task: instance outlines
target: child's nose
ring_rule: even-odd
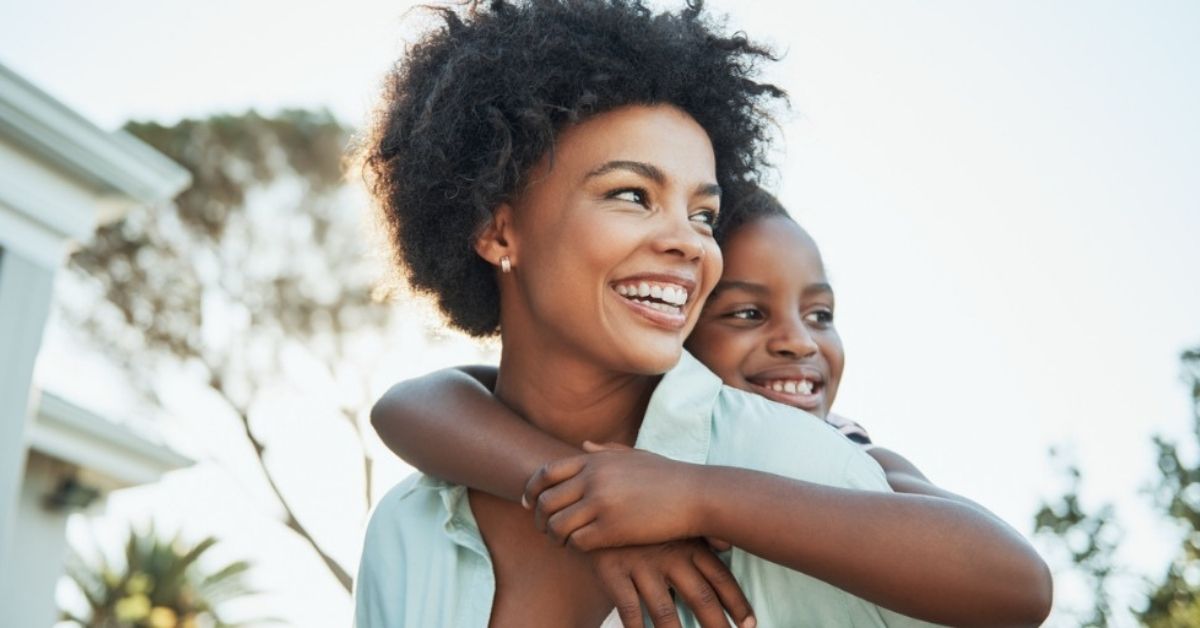
[[[819,348],[812,335],[801,319],[797,315],[778,322],[768,341],[767,348],[772,355],[792,359],[798,359],[808,357],[817,353]]]

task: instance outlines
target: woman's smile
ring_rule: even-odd
[[[695,293],[697,283],[693,277],[658,273],[645,273],[627,277],[613,283],[612,289],[631,310],[644,318],[652,324],[673,331],[683,329],[688,320],[687,315],[695,301],[688,298]]]

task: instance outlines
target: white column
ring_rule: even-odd
[[[6,590],[9,578],[21,578],[20,568],[8,568],[13,564],[9,558],[15,512],[21,491],[23,472],[26,460],[26,432],[31,420],[30,399],[32,373],[50,308],[53,288],[54,270],[31,260],[9,248],[0,250],[0,590]],[[0,607],[0,626],[16,625],[8,621],[5,608]]]

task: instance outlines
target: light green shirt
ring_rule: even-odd
[[[444,627],[486,628],[496,587],[491,561],[471,511],[465,488],[416,474],[390,490],[375,508],[367,529],[355,593],[357,628]],[[723,385],[719,378],[685,352],[679,364],[664,376],[651,399],[636,442],[637,447],[680,461],[749,468],[825,485],[877,491],[890,491],[880,467],[856,445],[824,422],[804,412]],[[821,581],[735,549],[724,556],[755,611],[759,626],[766,628],[920,626],[929,625],[880,608]],[[700,625],[682,603],[679,609],[685,628]]]

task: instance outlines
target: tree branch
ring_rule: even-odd
[[[259,466],[269,486],[285,513],[284,524],[306,541],[319,556],[327,568],[347,593],[352,593],[353,579],[349,574],[334,558],[324,551],[314,537],[296,516],[289,502],[279,487],[265,461],[266,445],[254,434],[250,424],[248,414],[230,399],[223,387],[223,381],[215,373],[208,383],[212,389],[223,397],[238,418],[245,436],[252,446]]]

